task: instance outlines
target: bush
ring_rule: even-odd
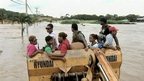
[[[124,24],[129,23],[127,21],[117,20],[108,20],[108,24]]]
[[[80,23],[79,20],[65,20],[61,21],[61,24],[70,24],[75,23],[79,24]]]

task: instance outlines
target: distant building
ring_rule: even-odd
[[[139,17],[141,18],[137,18],[137,22],[144,22],[144,17]]]

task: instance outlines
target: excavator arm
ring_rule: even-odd
[[[111,66],[104,55],[104,53],[99,49],[94,49],[94,52],[95,56],[98,60],[97,66],[99,67],[101,75],[102,80],[105,81],[118,81],[118,79],[115,74]]]

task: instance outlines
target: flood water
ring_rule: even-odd
[[[28,81],[27,69],[26,60],[26,47],[28,43],[28,38],[25,32],[24,36],[25,35],[23,39],[21,38],[20,33],[20,25],[0,25],[0,81]],[[119,30],[117,35],[118,35],[119,42],[122,50],[123,56],[122,54],[123,58],[121,69],[120,81],[144,81],[144,46],[144,23],[137,23],[139,24],[129,25],[121,25],[115,24],[115,25]],[[36,35],[38,40],[39,46],[42,47],[45,45],[45,41],[44,40],[45,36],[47,36],[47,32],[46,32],[45,28],[48,23],[44,22],[45,23],[40,23],[37,25],[29,27],[29,35]],[[99,30],[100,32],[100,25],[96,24],[87,24],[84,26],[79,25],[79,30],[81,30],[84,34],[88,42],[88,40],[89,34],[94,33],[98,33]],[[62,31],[67,33],[68,34],[68,38],[71,42],[72,31],[71,33],[71,25],[62,25],[58,23],[54,23],[54,32],[58,34],[58,33]]]

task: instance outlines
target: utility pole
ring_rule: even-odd
[[[25,0],[25,3],[26,15],[28,14],[27,2],[27,0]]]
[[[35,10],[36,8],[36,20],[37,18],[36,22],[38,27],[38,8],[36,6]]]
[[[36,15],[38,15],[38,8],[34,8],[36,9]]]
[[[28,15],[28,9],[27,0],[25,0],[25,4],[26,16]],[[26,30],[28,36],[28,24],[26,24]]]
[[[28,5],[27,0],[25,0],[25,4],[17,2],[18,1],[12,0],[10,0],[13,2],[20,5],[25,5],[25,13],[27,17],[28,13]],[[26,22],[26,28],[25,26],[26,30],[28,36],[28,24]],[[24,28],[22,25],[22,35],[23,37]]]

